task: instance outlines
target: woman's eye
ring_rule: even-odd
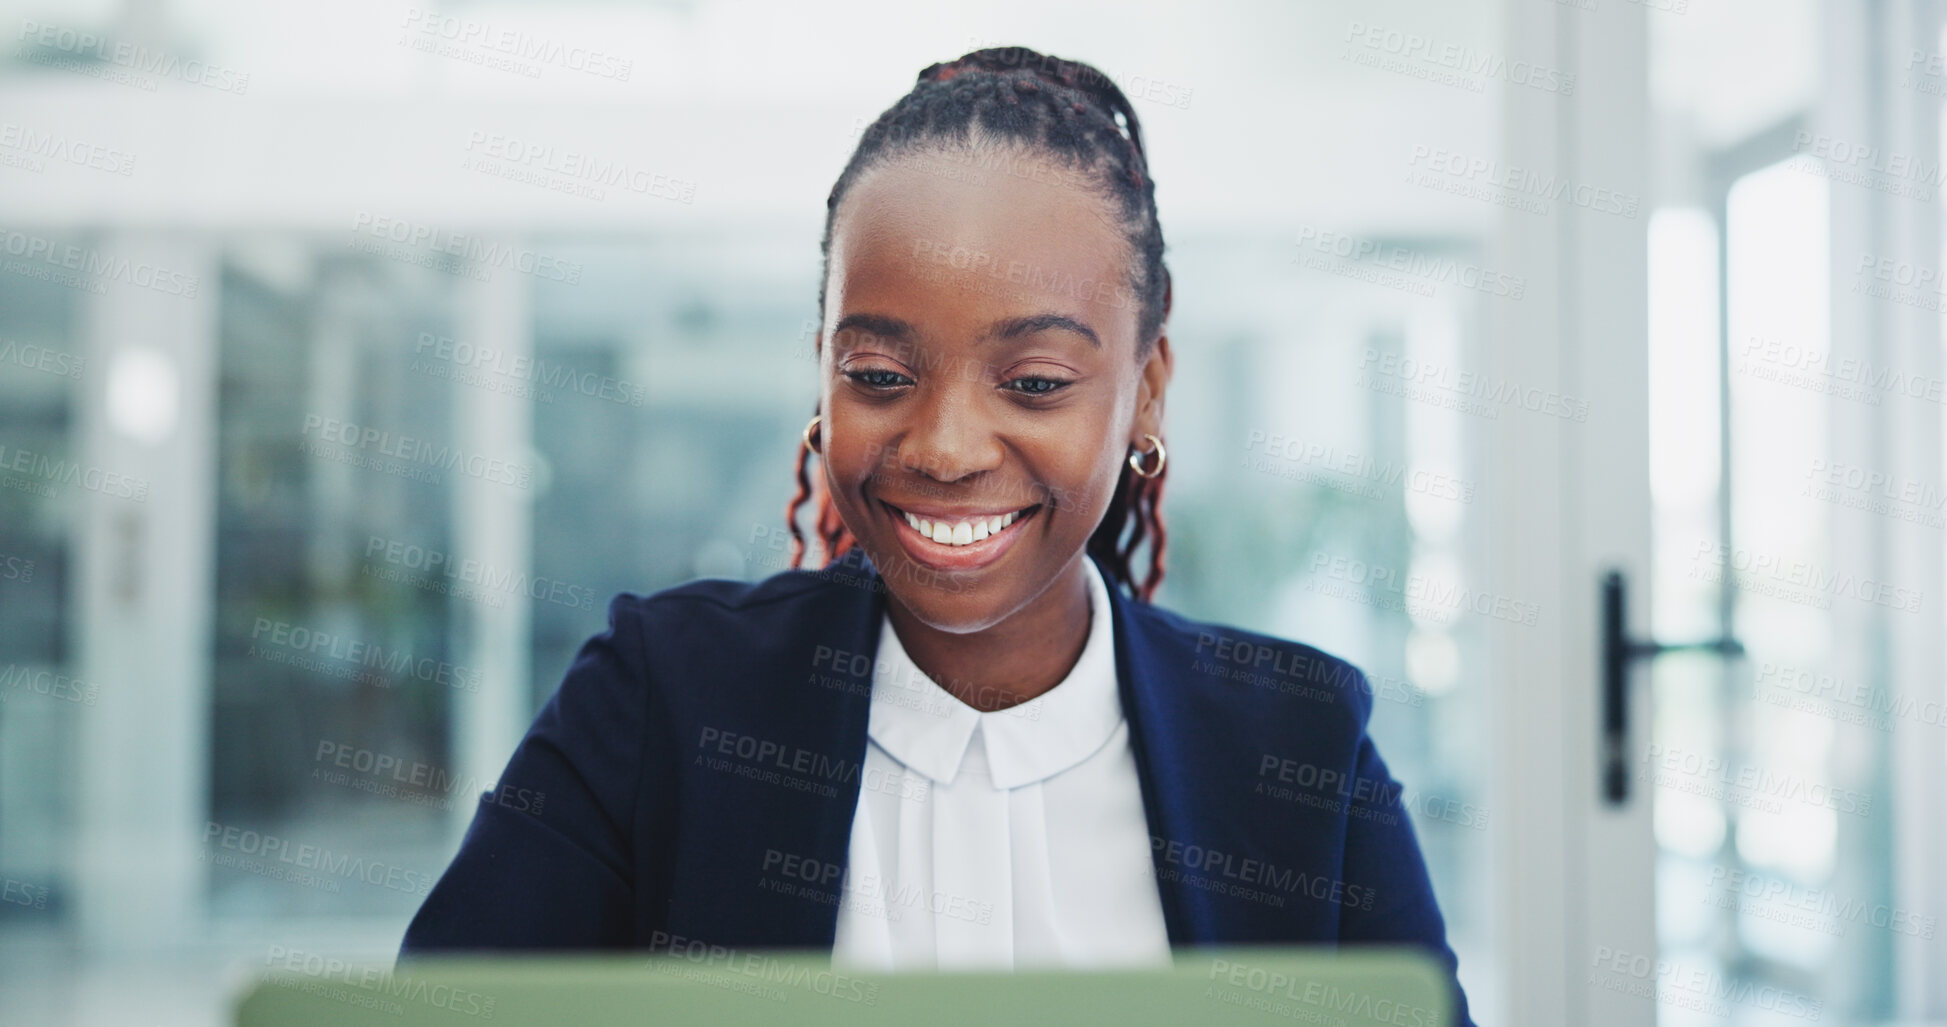
[[[1035,396],[1048,395],[1070,384],[1068,381],[1037,376],[1025,376],[1011,380],[1008,384],[1012,386],[1020,386],[1016,391]]]
[[[867,369],[845,372],[846,376],[871,388],[880,389],[894,388],[909,381],[905,376],[887,369]]]

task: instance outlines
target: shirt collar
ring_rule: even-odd
[[[1090,609],[1090,627],[1081,655],[1064,680],[1044,694],[1009,709],[983,713],[960,701],[918,669],[902,645],[889,617],[882,616],[868,727],[868,735],[900,763],[942,785],[953,783],[975,729],[981,731],[994,786],[1009,789],[1044,780],[1080,763],[1104,745],[1124,719],[1117,684],[1110,599],[1099,567],[1084,553]]]

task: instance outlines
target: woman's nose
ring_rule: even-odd
[[[953,482],[982,471],[999,469],[1004,453],[996,428],[976,393],[982,388],[979,384],[949,379],[925,390],[923,402],[911,405],[912,415],[903,432],[895,455],[903,468],[915,470],[938,481]]]

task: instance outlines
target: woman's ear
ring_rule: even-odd
[[[1163,400],[1166,388],[1173,375],[1173,356],[1166,329],[1160,331],[1140,372],[1137,408],[1131,444],[1141,451],[1143,434],[1162,435]],[[1160,324],[1166,327],[1173,300],[1173,283],[1168,269],[1164,267],[1164,300]]]
[[[1173,375],[1173,356],[1167,332],[1159,335],[1141,371],[1136,419],[1133,429],[1135,437],[1131,442],[1140,448],[1141,436],[1146,433],[1161,436],[1165,391]]]

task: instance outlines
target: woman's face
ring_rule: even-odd
[[[1146,431],[1160,435],[1161,397],[1171,369],[1166,338],[1140,366],[1136,361],[1138,302],[1125,284],[1130,250],[1108,206],[1057,164],[920,157],[883,165],[858,179],[841,204],[834,227],[821,349],[823,466],[836,508],[893,593],[919,620],[939,630],[965,634],[995,625],[1040,595],[1081,552],[1106,511],[1126,455]]]

